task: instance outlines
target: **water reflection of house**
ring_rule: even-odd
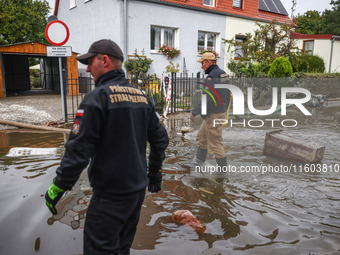
[[[0,131],[0,147],[8,147],[8,139],[7,135],[5,131]]]
[[[7,130],[5,131],[0,131],[0,149],[8,150],[12,147],[21,147],[44,148],[50,148],[59,147],[64,144],[66,138],[64,134],[58,133],[48,132],[40,131],[42,132],[37,131],[33,132],[28,130]]]

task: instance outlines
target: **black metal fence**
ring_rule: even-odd
[[[196,89],[197,85],[197,78],[192,75],[191,77],[182,74],[178,76],[173,72],[170,77],[163,77],[159,78],[154,76],[139,77],[138,75],[134,75],[132,78],[128,79],[131,86],[140,88],[145,91],[146,94],[155,107],[157,112],[161,115],[163,114],[165,109],[168,109],[167,113],[172,113],[186,111],[190,111],[192,102],[192,96]],[[81,77],[77,78],[66,79],[66,85],[68,94],[67,107],[67,112],[68,120],[73,121],[78,107],[86,94],[95,88],[93,79],[89,77]]]
[[[129,82],[132,86],[137,87],[145,91],[150,100],[155,106],[157,112],[162,116],[165,110],[169,113],[183,112],[192,110],[201,97],[201,83],[205,81],[199,74],[189,76],[185,74],[179,74],[173,73],[168,77],[161,77],[149,76],[141,77],[136,74],[129,78]],[[240,76],[230,76],[227,83],[234,85],[242,91],[246,102],[249,88],[251,88],[252,94],[252,102],[254,107],[266,105],[271,105],[273,97],[276,96],[279,103],[281,95],[280,91],[282,87],[296,87],[307,88],[312,94],[323,94],[327,96],[336,96],[340,97],[340,79],[323,79],[322,82],[318,79],[309,79],[285,77],[252,77],[238,75]],[[69,79],[66,81],[69,96],[67,102],[69,120],[73,120],[77,109],[84,96],[95,87],[92,79],[88,77],[80,77],[75,79]],[[277,96],[273,94],[273,87],[277,87]],[[302,96],[292,94],[289,98]]]

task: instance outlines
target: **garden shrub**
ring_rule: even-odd
[[[291,76],[293,72],[293,69],[291,64],[287,58],[283,56],[282,57],[276,58],[271,65],[269,70],[268,72],[268,76],[282,77],[287,76]]]
[[[231,71],[237,75],[242,74],[242,75],[253,76],[259,76],[266,75],[270,67],[270,60],[268,59],[260,63],[256,63],[241,61],[232,61],[228,63],[228,67]]]
[[[137,73],[136,72],[140,75],[145,76],[146,72],[147,73],[150,66],[153,61],[145,56],[142,56],[137,53],[137,49],[135,49],[134,56],[135,57],[124,62],[124,65],[127,70],[133,74]],[[144,52],[141,53],[144,54]]]
[[[304,53],[304,54],[297,56],[294,57],[290,59],[293,67],[294,72],[298,72],[317,73],[323,73],[325,70],[325,65],[324,60],[320,57],[316,55],[312,55]]]

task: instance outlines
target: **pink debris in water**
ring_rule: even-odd
[[[187,225],[193,228],[196,232],[200,233],[204,233],[206,229],[202,225],[198,219],[188,210],[179,210],[172,213],[172,217],[175,222],[183,225]]]

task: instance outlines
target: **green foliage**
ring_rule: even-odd
[[[260,63],[255,63],[243,61],[235,61],[235,60],[228,63],[228,67],[233,73],[237,74],[241,73],[244,75],[253,76],[257,76],[266,75],[268,72],[270,67],[270,63],[269,59],[266,60]]]
[[[246,41],[241,42],[234,39],[230,40],[223,39],[224,43],[228,44],[228,51],[234,53],[237,47],[241,47],[244,52],[244,56],[237,61],[233,60],[228,64],[228,68],[233,72],[237,74],[241,73],[247,75],[256,76],[268,73],[271,63],[277,58],[282,56],[291,57],[297,54],[298,49],[295,45],[295,40],[290,38],[290,32],[293,26],[292,24],[278,24],[276,20],[274,20],[269,24],[262,25],[256,22],[258,28],[254,31],[254,35],[248,34],[246,36]]]
[[[175,72],[175,73],[179,72],[179,65],[177,62],[176,65],[170,60],[169,61],[169,66],[168,64],[165,68],[165,73],[170,73]]]
[[[324,16],[322,13],[315,10],[311,10],[306,12],[302,15],[300,15],[295,19],[295,23],[296,23],[298,27],[297,26],[296,32],[306,34],[319,34],[321,27],[323,27],[325,21],[324,20]]]
[[[288,59],[286,57],[282,56],[283,57],[276,58],[271,65],[269,70],[268,72],[268,76],[282,77],[287,76],[291,76],[293,72],[292,66]]]
[[[146,72],[147,73],[150,66],[153,61],[145,56],[142,56],[138,54],[137,49],[135,49],[134,54],[134,58],[128,60],[124,62],[124,65],[127,70],[134,74],[135,74],[137,71],[139,75],[145,76]],[[143,50],[142,53],[143,54],[144,54]]]
[[[271,62],[278,57],[285,56],[287,57],[293,54],[297,47],[295,47],[295,40],[290,38],[290,32],[293,27],[293,24],[280,24],[274,19],[270,24],[266,24],[262,25],[260,23],[256,23],[259,28],[254,31],[254,35],[247,34],[247,40],[244,42],[239,42],[234,39],[230,40],[223,39],[224,43],[228,44],[228,52],[235,52],[235,46],[241,46],[245,53],[243,57],[239,60],[244,61],[249,61],[261,63],[269,58],[270,63]]]
[[[0,45],[5,45],[23,42],[33,41],[37,41],[47,43],[45,35],[45,30],[47,23],[47,17],[49,13],[50,6],[46,0],[0,0]]]
[[[316,73],[323,73],[325,70],[325,65],[324,61],[321,57],[304,53],[297,56],[291,58],[290,61],[292,64],[294,73],[295,72],[299,72]]]
[[[160,93],[157,93],[151,94],[150,91],[147,91],[147,95],[150,101],[152,102],[152,97],[155,104],[155,108],[158,113],[162,114],[166,103],[165,98],[161,90]]]
[[[323,26],[321,30],[321,34],[327,34],[340,35],[340,0],[333,0],[329,3],[332,5],[332,10],[325,10],[324,15],[324,19],[325,21]]]

